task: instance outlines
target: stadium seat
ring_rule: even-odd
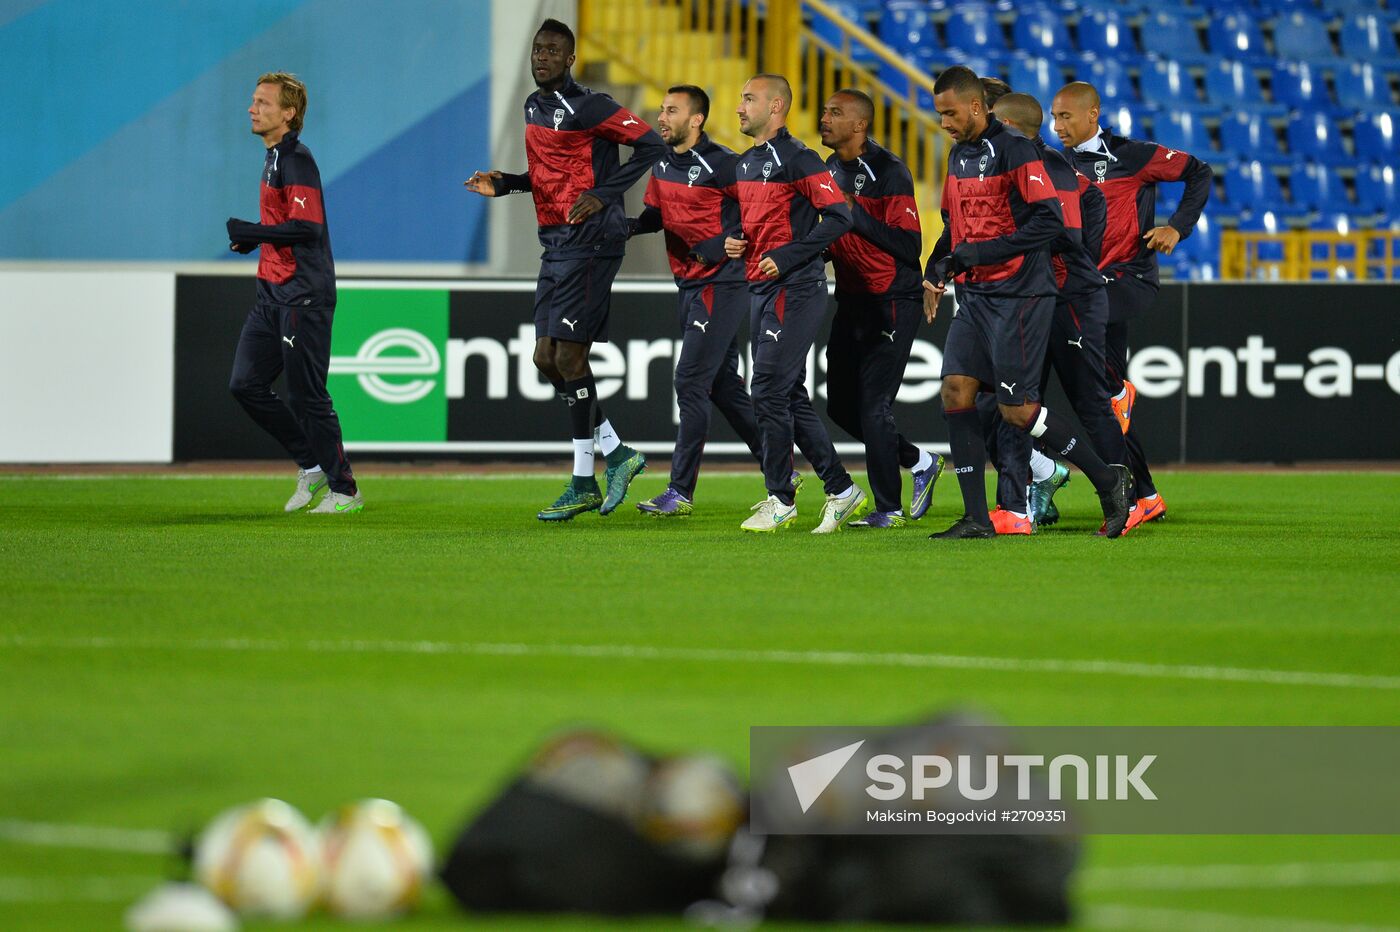
[[[949,48],[946,52],[946,58],[953,63],[966,66],[979,76],[1004,78],[1005,68],[1003,64],[995,63],[984,57],[973,54],[969,54],[956,48]]]
[[[1220,240],[1219,225],[1211,221],[1208,211],[1199,217],[1191,236],[1181,241],[1168,260],[1173,267],[1176,277],[1197,281],[1207,281],[1219,278],[1220,254]]]
[[[1131,80],[1127,69],[1121,61],[1112,58],[1087,61],[1077,69],[1076,79],[1092,84],[1097,90],[1105,107],[1127,104],[1136,105],[1141,101]]]
[[[1261,162],[1254,160],[1234,164],[1227,169],[1224,179],[1225,201],[1236,210],[1248,210],[1256,215],[1269,210],[1281,217],[1295,212],[1284,198],[1279,181],[1270,168]]]
[[[1057,65],[1045,58],[1017,56],[1011,60],[1009,67],[1008,82],[1017,92],[1031,95],[1047,107],[1053,96],[1065,83],[1063,74]]]
[[[1309,162],[1295,164],[1288,174],[1291,190],[1291,202],[1296,207],[1304,207],[1326,213],[1351,212],[1356,208],[1348,196],[1342,178],[1328,167]]]
[[[1205,86],[1207,98],[1215,105],[1232,110],[1246,110],[1270,117],[1281,117],[1287,114],[1287,108],[1281,103],[1267,101],[1258,77],[1253,67],[1241,62],[1221,59],[1205,69]]]
[[[1315,67],[1332,67],[1341,60],[1333,48],[1326,24],[1321,18],[1313,14],[1298,10],[1277,18],[1274,29],[1274,43],[1275,53],[1279,58],[1310,61]]]
[[[903,96],[909,93],[910,81],[906,74],[888,62],[882,61],[877,72],[878,79],[886,84],[899,95]],[[926,90],[920,89],[917,95],[917,106],[923,110],[934,111],[934,103],[932,94]]]
[[[1145,19],[1141,27],[1143,34],[1151,37],[1151,47],[1156,54],[1187,66],[1205,65],[1210,58],[1202,47],[1194,24],[1184,17],[1167,12],[1154,12]]]
[[[1277,137],[1272,127],[1258,114],[1241,111],[1226,115],[1222,120],[1220,128],[1222,150],[1226,155],[1241,159],[1256,160],[1268,165],[1282,164],[1288,160],[1280,150]]]
[[[1272,74],[1272,88],[1275,102],[1289,109],[1308,109],[1340,116],[1343,111],[1333,100],[1320,70],[1308,61],[1281,61],[1275,64]]]
[[[1353,132],[1356,160],[1385,164],[1400,164],[1400,111],[1379,111],[1371,113],[1362,113],[1357,115]]]
[[[1297,112],[1289,119],[1286,132],[1289,149],[1294,156],[1312,160],[1330,165],[1342,165],[1351,162],[1351,157],[1343,143],[1341,134],[1334,121],[1321,112]]]
[[[1253,65],[1268,64],[1271,58],[1267,51],[1259,25],[1250,15],[1238,13],[1229,13],[1212,17],[1207,28],[1207,38],[1210,51],[1214,56],[1239,60]]]
[[[1389,72],[1400,67],[1400,49],[1397,45],[1395,35],[1384,18],[1373,13],[1347,15],[1343,22],[1340,35],[1342,52],[1351,58],[1371,63]]]
[[[1201,99],[1195,80],[1186,67],[1175,61],[1159,58],[1150,58],[1144,62],[1139,75],[1139,80],[1144,101],[1164,109],[1177,110],[1189,110],[1196,112],[1217,111],[1217,107]]]
[[[1394,215],[1400,212],[1400,175],[1394,165],[1387,164],[1358,168],[1356,178],[1356,184],[1358,207],[1365,212],[1387,215]]]
[[[813,33],[837,49],[843,48],[844,34],[840,27],[820,13],[813,13],[811,28]],[[838,0],[830,5],[836,13],[858,25],[865,25],[865,21],[858,5],[848,0]],[[859,62],[872,63],[878,60],[877,56],[862,43],[854,43],[850,44],[852,58]]]
[[[1058,62],[1069,61],[1077,55],[1075,48],[1071,41],[1065,19],[1059,12],[1043,6],[1025,6],[1016,13],[1012,29],[1013,47],[1034,56],[1052,59]]]
[[[1209,161],[1219,157],[1220,153],[1213,143],[1201,116],[1187,111],[1174,111],[1161,114],[1154,121],[1154,134],[1156,142],[1171,149],[1189,153],[1201,159]]]
[[[1131,28],[1126,21],[1124,9],[1115,5],[1110,8],[1094,10],[1081,16],[1077,28],[1077,33],[1080,50],[1102,58],[1115,59],[1137,59],[1139,55]]]
[[[880,39],[903,57],[922,66],[935,59],[942,50],[937,39],[936,28],[931,18],[927,4],[921,0],[889,0],[880,18],[879,33]]]
[[[1353,62],[1335,73],[1335,81],[1338,103],[1349,110],[1367,111],[1379,108],[1390,108],[1395,106],[1386,75],[1369,62]]]
[[[1333,16],[1347,16],[1355,14],[1364,14],[1376,12],[1379,5],[1376,0],[1320,0],[1319,5],[1324,12]]]
[[[1109,128],[1116,134],[1146,140],[1152,139],[1137,108],[1126,103],[1110,107],[1106,105],[1100,111],[1100,124]]]
[[[949,48],[956,48],[968,54],[979,56],[1003,65],[1010,54],[1001,27],[989,7],[979,4],[963,4],[953,9],[945,27],[946,41]]]
[[[1315,0],[1257,0],[1258,9],[1266,16],[1285,15],[1295,11],[1300,11],[1316,15],[1317,8]]]

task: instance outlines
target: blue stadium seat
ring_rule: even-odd
[[[1266,16],[1275,15],[1285,15],[1295,11],[1300,11],[1316,15],[1317,7],[1315,0],[1257,0],[1258,9]]]
[[[1166,12],[1154,12],[1145,19],[1141,28],[1143,34],[1151,37],[1151,46],[1154,53],[1188,66],[1204,65],[1210,58],[1202,47],[1194,24],[1185,17]]]
[[[1275,64],[1272,74],[1272,88],[1275,101],[1290,109],[1306,109],[1331,113],[1339,116],[1343,111],[1333,100],[1320,70],[1311,63],[1304,61],[1281,61]]]
[[[1400,215],[1400,174],[1394,165],[1386,164],[1359,168],[1356,177],[1356,183],[1358,206],[1364,211],[1386,215]]]
[[[1176,61],[1159,58],[1150,58],[1144,62],[1139,75],[1139,80],[1144,101],[1165,109],[1180,110],[1190,110],[1194,112],[1216,111],[1218,107],[1208,103],[1200,98],[1195,79],[1183,65]]]
[[[1288,160],[1280,150],[1277,137],[1273,129],[1263,117],[1258,114],[1242,111],[1225,115],[1220,126],[1222,151],[1228,156],[1248,160],[1257,160],[1267,165],[1282,164]]]
[[[1400,164],[1400,111],[1377,111],[1377,112],[1357,114],[1353,132],[1356,160],[1391,165]]]
[[[937,39],[936,28],[931,18],[927,3],[922,0],[891,0],[885,6],[880,19],[879,34],[881,40],[902,56],[922,65],[932,61],[942,50]]]
[[[954,48],[1003,64],[1010,54],[1001,27],[989,7],[979,4],[962,4],[953,9],[945,27],[946,41],[949,48]]]
[[[1059,62],[1067,61],[1076,56],[1075,46],[1071,42],[1066,21],[1059,12],[1043,6],[1024,6],[1017,12],[1012,28],[1013,45],[1017,50],[1039,57],[1049,58]]]
[[[1219,277],[1220,254],[1220,239],[1219,226],[1211,221],[1209,213],[1205,212],[1199,217],[1191,236],[1181,241],[1167,261],[1173,266],[1176,277],[1196,281],[1209,281]]]
[[[946,52],[946,56],[952,63],[966,66],[979,76],[984,77],[1004,77],[1005,67],[1001,64],[995,64],[988,59],[975,54],[970,54],[951,46]]]
[[[1152,138],[1144,124],[1139,108],[1126,104],[1120,104],[1112,107],[1105,105],[1100,111],[1100,124],[1109,128],[1117,135],[1133,137],[1139,139],[1148,140]]]
[[[1342,178],[1328,167],[1309,162],[1295,164],[1289,172],[1289,178],[1293,205],[1327,213],[1349,212],[1354,210],[1355,206],[1348,197]]]
[[[1134,105],[1140,103],[1140,99],[1124,64],[1118,60],[1109,58],[1087,61],[1077,69],[1076,79],[1092,84],[1097,90],[1105,107],[1123,104]]]
[[[1386,75],[1369,62],[1353,62],[1338,71],[1334,75],[1338,102],[1341,106],[1350,110],[1368,111],[1379,108],[1389,108],[1395,106]]]
[[[1156,142],[1171,149],[1189,153],[1206,161],[1218,159],[1220,152],[1214,145],[1200,115],[1182,111],[1165,112],[1154,120],[1154,134]]]
[[[1396,38],[1387,20],[1373,13],[1348,15],[1343,22],[1340,35],[1342,52],[1351,58],[1372,63],[1386,70],[1393,70],[1400,66],[1400,47],[1397,47]]]
[[[1274,29],[1274,41],[1275,53],[1279,58],[1310,61],[1315,67],[1331,67],[1340,60],[1333,48],[1326,24],[1323,19],[1311,13],[1296,11],[1277,18]]]
[[[1007,81],[1015,91],[1033,96],[1047,109],[1053,96],[1065,83],[1063,73],[1057,65],[1045,58],[1017,56],[1011,60]]]
[[[839,50],[843,46],[844,34],[836,24],[819,13],[814,13],[811,24],[812,32]],[[864,20],[859,6],[849,0],[838,0],[830,5],[836,13],[858,25],[864,25]],[[879,58],[863,44],[852,42],[851,47],[852,58],[859,62],[872,63]]]
[[[1343,16],[1376,12],[1379,5],[1376,0],[1320,0],[1320,7],[1327,13],[1334,16]]]
[[[1253,67],[1241,62],[1222,59],[1207,67],[1205,73],[1205,88],[1208,99],[1214,104],[1232,110],[1246,110],[1268,116],[1283,117],[1288,109],[1281,103],[1266,101],[1262,87]]]
[[[1289,149],[1294,156],[1312,160],[1329,165],[1342,165],[1353,161],[1344,146],[1340,132],[1335,122],[1322,113],[1312,112],[1298,112],[1289,118],[1286,132]]]
[[[1255,214],[1270,210],[1280,216],[1290,213],[1290,207],[1284,198],[1278,179],[1269,167],[1255,160],[1236,163],[1227,169],[1224,179],[1225,201],[1237,210],[1249,208]]]
[[[1077,28],[1079,48],[1101,58],[1118,59],[1137,59],[1139,55],[1131,28],[1126,21],[1125,11],[1116,5],[1108,9],[1094,10],[1081,16]]]
[[[876,76],[894,91],[902,96],[908,94],[910,87],[910,81],[904,72],[899,70],[892,64],[882,61]],[[926,90],[920,89],[917,96],[917,105],[922,109],[934,111],[934,104],[932,94]]]
[[[1211,53],[1215,56],[1243,61],[1254,65],[1267,64],[1272,59],[1268,53],[1257,21],[1251,15],[1236,13],[1212,17],[1207,28],[1207,38]]]

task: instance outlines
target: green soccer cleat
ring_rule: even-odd
[[[332,490],[327,493],[316,507],[310,510],[308,514],[344,514],[357,513],[363,510],[364,504],[364,498],[358,490],[352,494],[339,493]]]
[[[1053,501],[1053,497],[1058,490],[1070,482],[1070,472],[1067,466],[1057,461],[1051,476],[1044,481],[1030,483],[1028,497],[1029,516],[1035,525],[1041,527],[1048,527],[1058,522],[1060,515]]]
[[[598,511],[602,515],[608,515],[623,503],[631,482],[646,469],[646,460],[643,454],[625,445],[619,445],[608,458],[604,483],[608,491]]]
[[[599,509],[604,502],[596,480],[589,478],[587,486],[581,489],[576,488],[572,480],[555,502],[538,513],[537,518],[542,521],[567,521],[582,513]]]
[[[327,487],[327,479],[323,471],[318,469],[313,473],[309,473],[304,469],[298,469],[297,484],[294,492],[284,506],[284,511],[290,513],[298,511],[309,505],[318,493]]]

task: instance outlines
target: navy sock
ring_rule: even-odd
[[[980,415],[975,407],[944,411],[949,427],[951,452],[954,468],[962,493],[966,517],[979,524],[990,526],[985,484],[985,443]]]
[[[1098,490],[1110,489],[1116,480],[1114,472],[1104,462],[1087,439],[1077,435],[1068,421],[1041,406],[1037,416],[1033,418],[1028,430],[1032,436],[1043,441],[1055,455],[1063,457],[1083,472]]]
[[[590,374],[578,379],[564,382],[564,398],[568,402],[573,440],[592,440],[594,423],[593,419],[595,404],[596,390],[594,377]]]

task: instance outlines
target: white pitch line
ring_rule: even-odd
[[[0,841],[48,847],[65,847],[160,855],[169,854],[177,850],[177,835],[167,831],[64,823],[39,822],[14,819],[0,819]]]
[[[1353,689],[1400,690],[1400,676],[1142,663],[1108,660],[1037,659],[939,654],[664,647],[637,645],[610,645],[370,640],[177,639],[96,637],[76,638],[0,635],[0,648],[79,650],[145,649],[162,651],[360,653],[569,658],[738,664],[969,670],[1011,673],[1042,673]]]
[[[1400,883],[1400,861],[1314,862],[1259,864],[1152,865],[1086,868],[1078,874],[1080,889],[1096,891],[1152,890],[1206,890],[1317,887],[1379,886]]]
[[[13,903],[128,902],[161,883],[163,878],[155,876],[133,876],[120,876],[44,877],[0,876],[0,903]]]
[[[1083,924],[1097,929],[1125,929],[1137,932],[1243,932],[1400,932],[1400,927],[1355,924],[1271,916],[1255,916],[1187,910],[1150,908],[1131,906],[1104,905],[1085,908],[1079,918]]]

